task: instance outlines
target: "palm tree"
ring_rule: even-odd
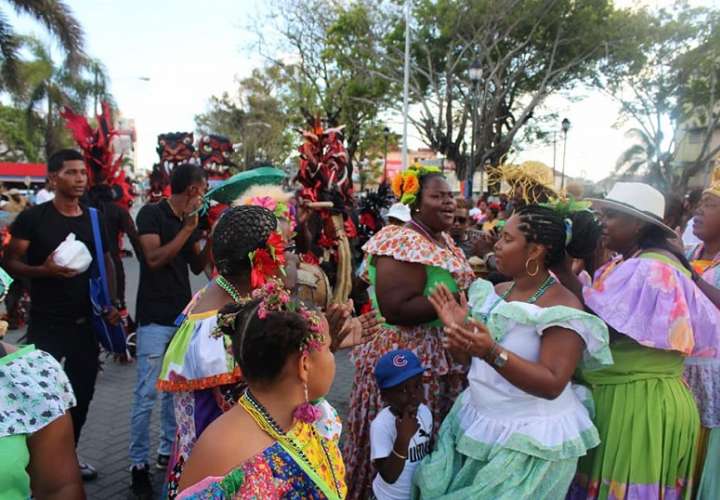
[[[626,137],[635,141],[632,145],[622,153],[616,162],[614,174],[619,178],[643,177],[649,184],[653,185],[663,192],[668,192],[676,182],[672,162],[672,154],[662,150],[662,134],[658,134],[658,137],[652,137],[643,130],[636,128],[632,128],[625,133]]]
[[[5,4],[14,9],[16,13],[29,15],[45,26],[50,33],[60,44],[67,58],[67,63],[74,68],[83,58],[84,34],[79,22],[73,16],[70,8],[62,0],[5,0]],[[0,71],[2,75],[4,86],[16,91],[20,86],[19,75],[21,37],[15,33],[7,17],[0,7]]]
[[[29,37],[23,37],[23,43],[33,57],[29,60],[20,62],[18,74],[23,83],[23,90],[16,94],[16,100],[26,108],[29,127],[41,127],[44,131],[45,142],[44,147],[46,158],[53,152],[63,146],[68,145],[68,136],[65,130],[63,119],[58,115],[62,106],[68,106],[79,113],[85,114],[90,98],[97,95],[97,81],[107,81],[107,77],[101,65],[97,64],[93,66],[88,59],[83,59],[79,68],[73,69],[65,62],[59,65],[54,61],[48,49],[36,39]],[[98,74],[96,78],[90,75]]]

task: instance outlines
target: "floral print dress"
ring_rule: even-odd
[[[427,324],[420,324],[408,327],[388,325],[369,342],[354,348],[352,356],[356,368],[346,428],[347,433],[343,451],[346,465],[350,499],[364,499],[369,497],[374,472],[370,459],[370,423],[384,406],[375,381],[374,368],[380,357],[387,352],[399,348],[410,349],[417,355],[424,367],[428,369],[423,378],[425,402],[433,414],[434,430],[436,432],[458,396],[467,385],[466,368],[454,362],[441,344],[442,326],[438,321]],[[371,238],[363,248],[366,254],[369,282],[374,286],[376,281],[374,257],[387,256],[399,261],[426,265],[427,280],[424,295],[429,295],[437,284],[443,283],[453,291],[468,289],[475,276],[461,249],[456,246],[450,236],[443,234],[445,246],[440,246],[408,227],[396,226],[387,226]],[[371,300],[377,310],[377,300],[373,293]]]
[[[29,436],[45,427],[64,414],[75,405],[76,401],[69,382],[59,363],[48,353],[35,349],[33,345],[28,345],[8,354],[0,353],[0,498],[30,498],[30,478],[26,470],[31,458],[26,443]]]

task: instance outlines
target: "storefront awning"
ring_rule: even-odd
[[[44,183],[47,176],[47,166],[43,163],[26,163],[0,162],[0,182],[25,183],[29,180],[30,183]]]

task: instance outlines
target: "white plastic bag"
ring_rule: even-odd
[[[89,267],[92,261],[92,256],[85,244],[77,240],[74,233],[70,233],[62,243],[55,249],[53,260],[59,265],[81,273],[85,272]]]

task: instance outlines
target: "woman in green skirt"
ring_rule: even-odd
[[[717,357],[720,318],[715,307],[694,283],[688,262],[669,242],[674,236],[674,232],[660,221],[664,210],[664,197],[652,187],[639,183],[617,183],[604,200],[592,200],[603,213],[605,246],[619,255],[597,271],[593,285],[583,289],[568,266],[556,270],[557,277],[583,301],[586,307],[605,321],[611,330],[611,348],[615,364],[601,370],[581,372],[581,377],[591,388],[596,410],[594,421],[600,435],[601,444],[580,460],[577,475],[569,493],[569,498],[606,499],[661,499],[691,498],[692,480],[700,422],[697,407],[682,377],[685,356]]]

